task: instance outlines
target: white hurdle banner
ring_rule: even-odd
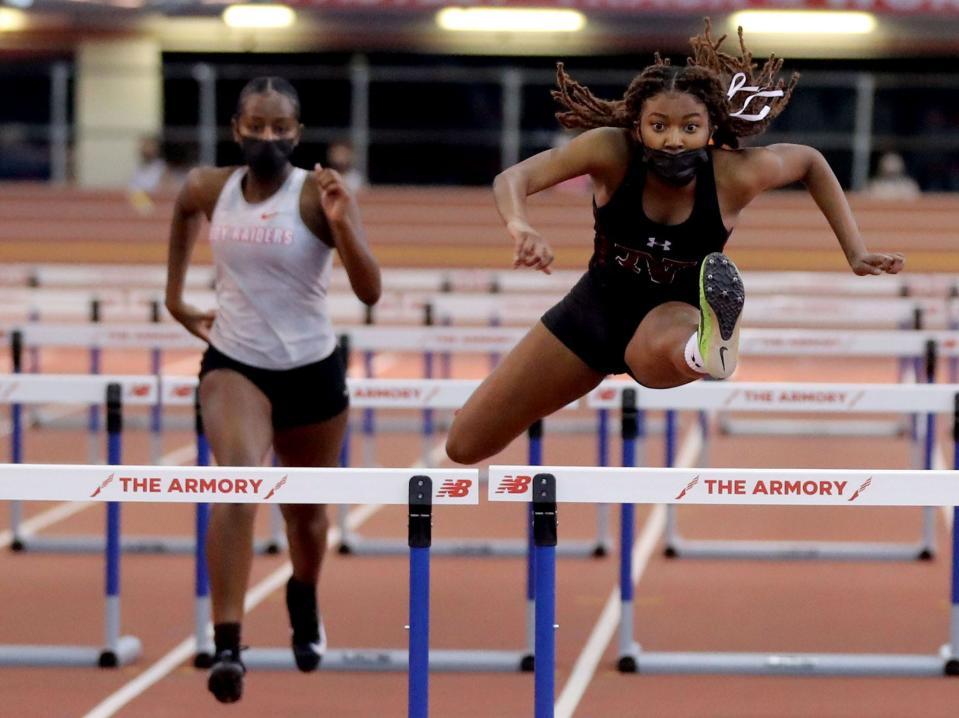
[[[869,506],[959,506],[959,471],[899,470],[843,470],[668,468],[565,467],[502,466],[496,465],[489,468],[488,497],[490,501],[525,502],[533,500],[532,478],[535,474],[550,473],[556,477],[556,502],[583,503],[767,505]]]
[[[751,382],[697,382],[674,388],[657,390],[638,387],[633,381],[609,380],[603,382],[587,395],[587,406],[594,408],[618,408],[622,402],[622,392],[627,389],[637,390],[637,407],[641,409],[669,409],[846,413],[952,413],[955,408],[955,396],[959,391],[959,385],[940,384],[930,385],[817,383]]]
[[[478,504],[478,470],[450,469],[398,469],[178,467],[129,465],[113,466],[50,464],[0,465],[0,498],[7,500],[205,503],[348,504],[407,504],[409,500],[409,480],[412,474],[429,474],[434,481],[432,501],[438,505]]]

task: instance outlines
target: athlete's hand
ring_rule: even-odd
[[[216,315],[214,310],[204,311],[183,302],[174,304],[168,303],[167,308],[173,318],[186,328],[189,332],[206,342],[209,343],[209,334]]]
[[[878,253],[866,252],[850,259],[850,265],[854,273],[861,276],[866,275],[895,274],[900,272],[904,266],[905,258],[903,254],[898,252],[888,253]]]
[[[541,271],[547,274],[551,274],[550,266],[554,259],[553,251],[549,245],[536,230],[523,220],[510,220],[507,224],[507,230],[515,242],[515,248],[513,262],[513,268],[526,267]]]
[[[316,163],[312,175],[312,179],[319,193],[321,207],[328,220],[332,223],[341,222],[346,218],[352,197],[341,176],[335,169],[323,168],[321,164]]]

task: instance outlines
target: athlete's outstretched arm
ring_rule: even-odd
[[[812,147],[790,144],[775,144],[764,148],[758,148],[745,151],[747,179],[755,183],[756,194],[767,189],[775,189],[798,181],[804,184],[826,218],[835,234],[851,268],[858,275],[889,273],[894,274],[902,270],[904,263],[904,255],[900,253],[870,252],[866,247],[842,187],[828,163],[820,152]]]
[[[205,200],[210,177],[204,176],[210,171],[204,168],[196,168],[190,171],[175,201],[168,244],[168,266],[165,299],[165,304],[170,314],[188,330],[205,341],[209,341],[209,332],[216,312],[200,310],[183,302],[183,293],[188,264],[207,209]]]
[[[604,183],[617,165],[624,165],[629,157],[624,131],[612,128],[600,128],[585,132],[561,147],[544,151],[504,170],[494,179],[493,190],[496,207],[515,243],[513,267],[524,266],[550,273],[549,266],[553,260],[552,248],[528,222],[527,197],[573,177],[590,174],[598,185]]]
[[[319,194],[319,205],[324,215],[335,246],[346,271],[352,288],[357,297],[367,305],[374,305],[381,296],[381,277],[379,265],[368,247],[358,206],[339,173],[316,164],[312,177]]]

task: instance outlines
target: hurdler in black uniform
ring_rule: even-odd
[[[568,348],[594,370],[608,374],[629,373],[624,357],[625,350],[644,316],[655,307],[669,301],[685,302],[699,309],[699,272],[703,259],[712,252],[721,252],[729,236],[720,212],[711,154],[707,149],[708,160],[697,168],[693,210],[689,217],[678,225],[665,225],[654,222],[645,215],[642,198],[647,170],[640,147],[635,145],[626,175],[607,203],[600,207],[594,206],[594,250],[588,270],[562,301],[546,312],[542,319],[545,326]]]

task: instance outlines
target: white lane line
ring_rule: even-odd
[[[21,537],[28,537],[39,531],[95,505],[90,503],[65,502],[42,512],[21,523]],[[14,537],[11,529],[0,532],[0,549],[8,547],[12,542]]]
[[[611,592],[603,609],[554,706],[554,718],[572,718],[575,711],[595,673],[607,646],[617,630],[621,609],[619,597],[620,590],[617,585]],[[656,505],[652,509],[633,548],[631,578],[633,586],[637,585],[665,527],[665,506]],[[676,467],[691,467],[700,454],[703,444],[703,436],[700,426],[697,422],[684,441],[677,457]]]
[[[83,718],[108,718],[125,706],[173,671],[179,666],[194,655],[196,647],[195,636],[190,636],[136,677],[104,700],[87,713]],[[249,612],[273,592],[285,584],[291,574],[291,564],[286,562],[247,592],[244,605],[245,611]],[[351,530],[357,528],[383,507],[378,505],[363,505],[350,512],[346,523]],[[333,526],[328,533],[328,544],[333,545],[339,542],[339,530]]]
[[[21,523],[21,537],[27,537],[60,521],[99,504],[91,503],[65,502],[44,511]],[[195,447],[192,443],[173,450],[162,457],[160,461],[161,465],[178,465],[183,461],[193,456],[195,452]],[[0,532],[0,550],[8,547],[14,539],[12,530],[8,529]]]

